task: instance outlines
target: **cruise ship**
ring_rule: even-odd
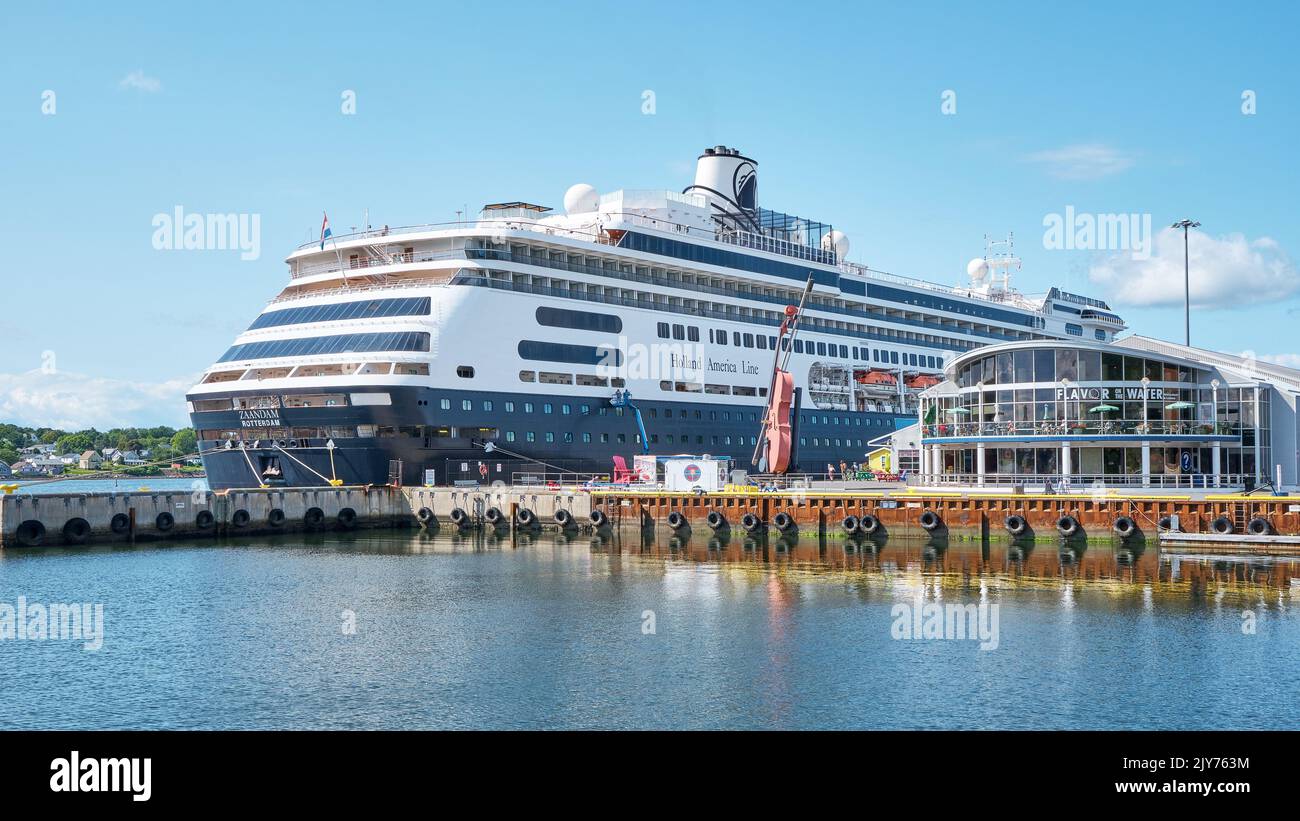
[[[1009,341],[1076,338],[1109,341],[1126,325],[1101,301],[1056,289],[1031,297],[1009,284],[1017,262],[1009,241],[989,243],[954,287],[898,276],[848,261],[849,239],[832,225],[758,206],[758,163],[735,149],[716,145],[699,155],[693,182],[682,190],[598,190],[582,183],[567,189],[561,211],[522,201],[486,205],[475,219],[320,237],[288,255],[288,282],[188,393],[187,401],[211,487],[450,483],[464,480],[512,481],[522,474],[609,474],[619,456],[630,465],[637,454],[713,454],[748,469],[759,438],[777,354],[786,355],[796,389],[792,418],[793,468],[819,472],[829,463],[861,461],[870,441],[916,420],[916,394],[938,381],[948,358],[980,346]],[[775,350],[786,307],[801,304],[798,333]]]

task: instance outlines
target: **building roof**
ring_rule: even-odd
[[[1246,381],[1262,381],[1300,392],[1300,370],[1260,360],[1252,356],[1238,355],[1178,344],[1139,335],[1131,335],[1116,342],[1117,346],[1169,356],[1174,356],[1217,367],[1231,378]]]

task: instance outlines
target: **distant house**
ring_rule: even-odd
[[[103,461],[102,457],[93,450],[87,450],[80,455],[78,462],[78,466],[84,470],[90,470],[97,469],[102,465]]]
[[[64,468],[61,460],[55,458],[39,457],[34,456],[13,464],[13,474],[21,476],[43,476],[62,475]]]
[[[37,444],[22,448],[21,453],[36,456],[50,456],[54,454],[56,450],[56,444]]]
[[[10,465],[1,461],[0,462],[0,479],[12,478],[13,472]]]
[[[136,466],[146,464],[148,460],[145,455],[137,451],[127,451],[121,454],[121,463],[128,466]]]
[[[116,462],[121,460],[117,457],[120,452],[117,448],[109,447],[102,448],[102,452],[103,459]]]

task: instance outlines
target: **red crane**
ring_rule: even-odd
[[[775,349],[772,377],[768,393],[768,402],[756,448],[752,460],[753,466],[761,473],[784,474],[790,466],[793,438],[791,423],[791,413],[794,391],[794,379],[787,369],[804,305],[813,286],[813,279],[810,275],[797,307],[789,304],[779,328]]]

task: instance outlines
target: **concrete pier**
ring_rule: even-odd
[[[50,546],[171,539],[189,539],[238,534],[257,535],[340,529],[419,526],[451,528],[486,526],[521,529],[550,528],[571,529],[590,526],[591,500],[588,494],[576,490],[497,487],[471,488],[395,488],[384,486],[280,488],[219,491],[152,491],[52,494],[13,494],[0,497],[0,548]]]

